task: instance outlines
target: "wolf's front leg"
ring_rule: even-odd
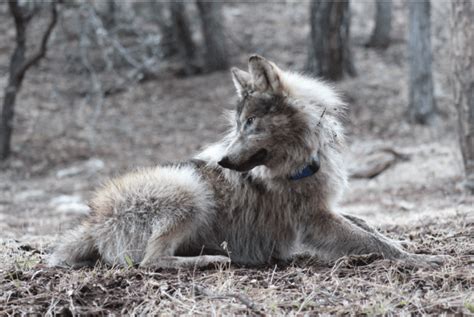
[[[325,260],[332,261],[347,255],[359,255],[372,253],[376,253],[381,255],[387,259],[407,261],[410,264],[419,266],[430,265],[440,265],[445,261],[445,257],[441,256],[425,255],[412,254],[402,249],[399,243],[384,236],[371,227],[363,220],[352,216],[348,217],[328,212],[325,212],[312,222],[314,227],[312,231],[308,233],[307,238],[313,247],[315,254]]]
[[[358,217],[352,215],[346,214],[341,214],[342,216],[348,220],[353,224],[361,228],[366,231],[374,234],[383,239],[385,239],[394,244],[400,247],[406,247],[410,245],[411,244],[407,241],[403,240],[395,240],[384,236],[380,233],[373,227],[369,225],[366,221]]]

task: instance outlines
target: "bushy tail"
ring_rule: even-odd
[[[76,268],[86,266],[93,266],[99,259],[99,254],[95,244],[95,240],[90,232],[90,228],[84,225],[78,226],[78,228],[67,233],[59,239],[57,244],[53,252],[48,260],[48,266],[68,266]]]

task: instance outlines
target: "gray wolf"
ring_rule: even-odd
[[[250,56],[248,72],[232,67],[231,72],[238,96],[236,108],[229,115],[230,129],[222,140],[206,148],[193,159],[187,162],[142,169],[110,181],[97,191],[91,202],[91,213],[83,223],[62,237],[50,259],[50,264],[77,267],[94,264],[98,261],[111,265],[127,266],[133,263],[145,268],[154,267],[169,268],[199,266],[231,262],[248,266],[291,260],[295,255],[306,254],[329,264],[344,256],[377,253],[386,258],[429,264],[442,263],[442,256],[419,255],[407,253],[398,242],[385,237],[359,218],[338,213],[337,203],[348,181],[343,158],[344,144],[344,133],[341,121],[346,105],[331,86],[319,80],[282,70],[273,63],[259,56]]]

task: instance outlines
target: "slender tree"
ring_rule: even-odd
[[[171,16],[173,35],[174,40],[178,53],[183,61],[185,65],[185,74],[188,75],[196,73],[195,61],[196,49],[195,45],[192,38],[192,34],[190,28],[190,24],[186,14],[185,8],[185,4],[180,1],[172,1],[170,4]]]
[[[409,13],[408,46],[409,56],[409,104],[408,113],[410,121],[422,124],[428,124],[434,116],[436,107],[433,92],[432,65],[431,33],[430,12],[430,0],[421,0],[419,1],[408,1]]]
[[[16,0],[11,0],[8,2],[11,14],[14,20],[16,31],[16,46],[10,61],[8,82],[5,90],[1,117],[0,122],[0,160],[4,160],[10,155],[11,147],[11,137],[13,129],[14,110],[17,95],[21,87],[25,75],[28,69],[39,62],[46,54],[48,40],[57,21],[57,13],[56,2],[51,2],[51,17],[46,29],[41,38],[38,50],[30,56],[26,58],[27,42],[27,27],[35,11],[28,10],[24,7]]]
[[[458,114],[459,138],[466,176],[465,187],[469,190],[471,194],[474,194],[474,19],[474,4],[472,1],[458,0],[453,0],[451,4],[452,8],[451,12],[452,32],[451,38],[452,42],[451,48],[453,65],[453,75],[452,82],[454,90],[454,99]]]
[[[368,47],[382,48],[387,48],[390,43],[391,24],[392,16],[392,0],[375,0],[376,7],[375,20],[375,25],[371,35],[370,39],[366,45]]]
[[[107,0],[105,3],[106,8],[102,14],[103,15],[103,19],[105,26],[109,29],[113,28],[116,24],[117,12],[119,8],[115,0]]]
[[[146,4],[150,6],[154,20],[157,24],[159,28],[161,33],[160,48],[162,52],[164,58],[166,58],[174,55],[178,53],[178,48],[175,42],[175,37],[173,27],[168,10],[170,8],[164,2],[153,1]]]
[[[226,69],[229,67],[228,56],[226,45],[226,39],[224,33],[224,28],[222,12],[220,3],[201,0],[197,0],[196,2],[200,17],[205,48],[205,63],[206,61],[205,69],[208,71],[213,71]]]
[[[309,48],[307,66],[308,71],[317,76],[321,76],[333,80],[337,80],[342,78],[346,73],[352,76],[356,76],[356,71],[352,61],[352,56],[350,52],[350,15],[349,0],[332,1],[320,0],[312,0],[310,7],[310,21],[311,29],[309,43]]]

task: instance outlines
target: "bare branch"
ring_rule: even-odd
[[[56,1],[53,1],[51,5],[51,19],[45,32],[41,40],[40,46],[37,52],[27,59],[20,69],[19,72],[20,74],[26,72],[31,66],[35,64],[46,55],[47,47],[47,43],[54,27],[57,22],[58,14],[57,12]]]
[[[19,4],[17,0],[11,0],[9,3],[10,10],[15,22],[16,34],[16,46],[10,61],[8,85],[5,90],[1,115],[0,120],[0,160],[4,160],[10,155],[11,149],[11,138],[13,127],[14,110],[17,93],[19,92],[25,74],[27,70],[45,56],[47,42],[52,31],[57,21],[56,1],[52,3],[51,8],[52,12],[51,16],[51,20],[41,40],[38,52],[25,60],[26,50],[26,31],[28,23],[36,12],[35,8],[27,12]]]
[[[228,299],[232,298],[237,300],[238,301],[239,301],[255,314],[258,315],[262,315],[262,312],[260,311],[260,307],[243,294],[237,293],[215,294],[213,293],[208,289],[200,285],[194,285],[194,290],[198,293],[208,297],[208,298],[213,299]]]

